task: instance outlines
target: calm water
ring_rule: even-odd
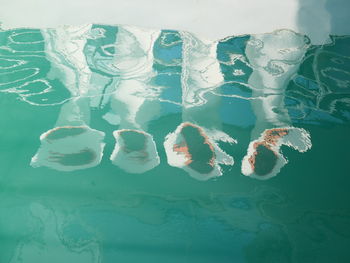
[[[216,42],[200,39],[187,32],[147,30],[132,27],[99,25],[98,24],[52,29],[18,29],[0,32],[0,263],[15,262],[132,262],[267,262],[349,262],[350,228],[349,190],[350,106],[350,36],[332,36],[324,46],[313,46],[306,37],[284,29],[267,34],[230,37]]]

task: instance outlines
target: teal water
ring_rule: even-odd
[[[0,263],[15,262],[218,262],[349,262],[350,228],[349,192],[350,102],[350,36],[331,36],[329,43],[319,46],[312,45],[306,37],[287,30],[265,34],[230,37],[216,42],[200,39],[186,32],[147,30],[123,26],[86,25],[47,29],[0,30]]]

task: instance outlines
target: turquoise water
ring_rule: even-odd
[[[47,29],[0,30],[0,262],[221,262],[349,262],[350,228],[349,192],[350,102],[350,36],[331,36],[327,45],[313,46],[306,37],[287,30],[282,30],[267,34],[230,37],[219,41],[203,40],[187,32],[148,30],[125,26],[86,25]]]

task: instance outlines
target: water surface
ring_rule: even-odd
[[[133,27],[92,24],[51,29],[16,29],[0,31],[0,262],[197,262],[349,262],[347,250],[350,243],[349,180],[348,176],[350,120],[350,36],[331,36],[331,42],[324,45],[312,45],[307,37],[288,30],[281,30],[266,34],[235,36],[216,41],[201,39],[188,32],[168,30],[149,30]]]

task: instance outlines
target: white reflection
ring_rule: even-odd
[[[308,150],[311,146],[309,134],[303,129],[290,127],[291,123],[290,119],[284,105],[284,93],[289,81],[296,72],[303,58],[309,43],[308,39],[304,36],[288,30],[281,30],[268,34],[256,35],[252,36],[246,47],[246,54],[253,70],[248,82],[253,88],[253,97],[261,97],[261,99],[250,101],[256,117],[256,123],[251,135],[251,142],[248,147],[248,151],[242,162],[242,174],[259,179],[267,179],[276,175],[287,162],[280,151],[280,146],[285,145],[289,146],[301,152]]]

